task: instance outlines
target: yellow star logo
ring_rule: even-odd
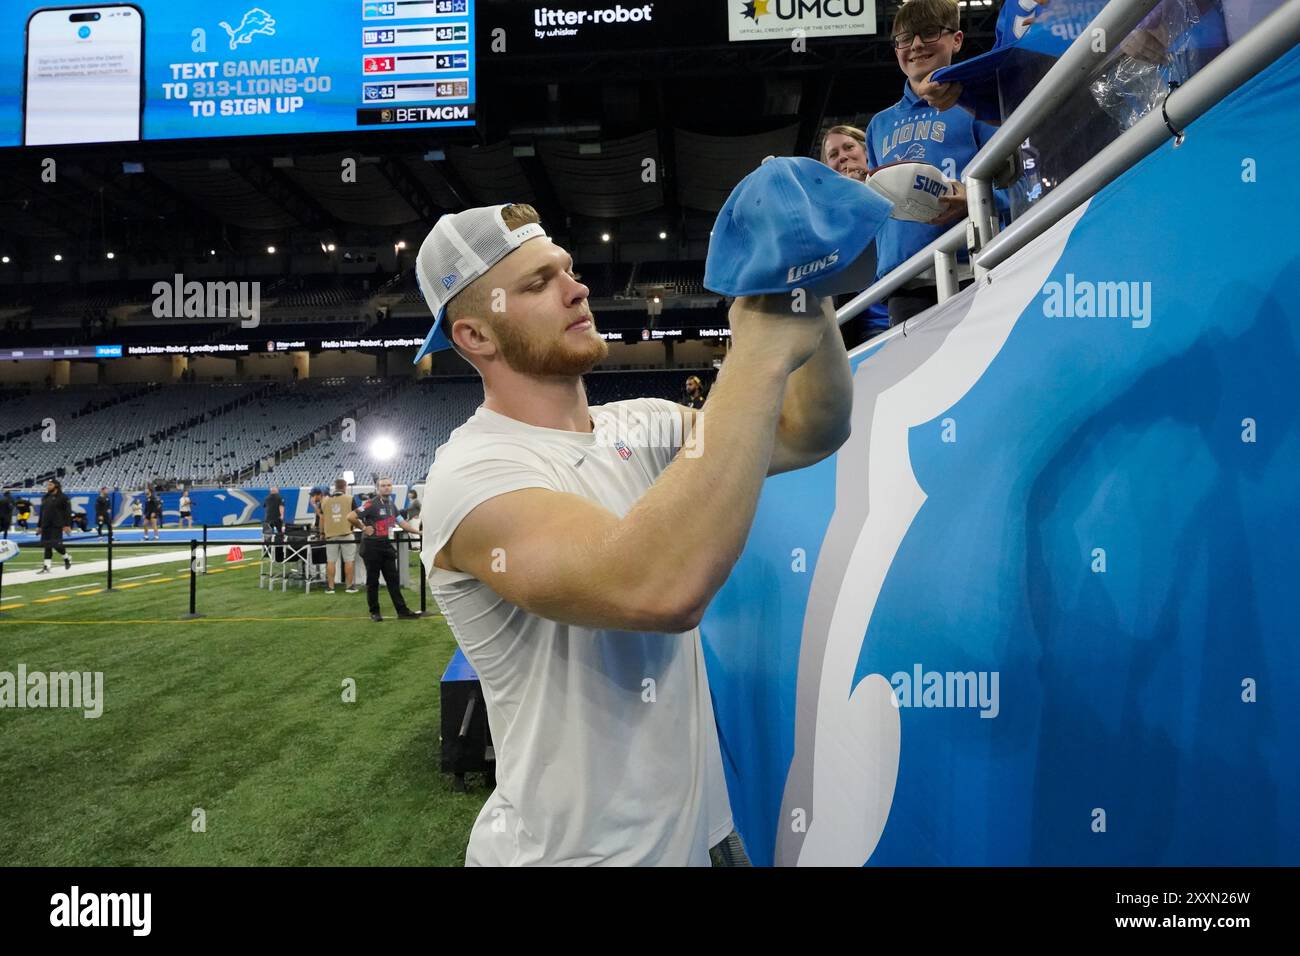
[[[770,0],[755,0],[755,18],[769,14],[768,4]]]

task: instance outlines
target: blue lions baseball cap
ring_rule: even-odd
[[[892,212],[892,204],[862,183],[840,175],[818,161],[804,157],[769,158],[737,185],[720,210],[709,244],[704,281],[705,288],[722,295],[737,296],[789,292],[801,287],[818,298],[865,289],[874,279],[876,268],[873,240]]]

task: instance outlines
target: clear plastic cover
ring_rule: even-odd
[[[1165,0],[1126,37],[1121,46],[1119,55],[1089,86],[1096,103],[1124,130],[1129,128],[1161,104],[1173,84],[1184,83],[1201,64],[1192,47],[1191,31],[1200,21],[1200,12],[1194,0]]]

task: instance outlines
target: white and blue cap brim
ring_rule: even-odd
[[[424,357],[429,354],[451,348],[452,344],[444,332],[442,325],[446,312],[446,306],[443,306],[436,315],[433,324],[414,358],[413,363],[417,363]]]
[[[446,309],[451,300],[503,258],[529,240],[547,237],[541,225],[533,222],[512,231],[500,214],[506,205],[489,207],[480,207],[441,217],[421,245],[416,260],[416,273],[418,285],[434,317],[434,322],[414,359],[416,364],[427,355],[452,347],[446,328]]]
[[[931,78],[938,83],[956,82],[967,85],[993,79],[998,70],[1016,63],[1023,54],[1038,54],[1058,58],[1091,21],[1105,4],[1104,0],[1092,0],[1082,3],[1041,6],[1036,0],[1004,0],[997,23],[995,47],[987,52],[936,70]],[[1053,25],[1058,22],[1067,29],[1054,30]]]
[[[806,157],[770,158],[738,184],[722,207],[710,238],[703,285],[711,291],[728,296],[786,293],[801,288],[819,297],[860,291],[872,282],[875,270],[874,239],[891,215],[893,203],[856,180],[844,177],[820,162]]]

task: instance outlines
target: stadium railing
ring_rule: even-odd
[[[216,548],[248,547],[259,556],[259,563],[266,558],[266,552],[288,547],[283,533],[271,539],[264,535],[242,539],[223,538],[219,541],[209,540],[209,526],[204,525],[191,531],[201,531],[202,536],[166,544],[189,549],[187,612],[178,615],[178,619],[191,619],[205,616],[198,612],[199,583],[209,572],[209,549]],[[138,585],[130,583],[113,587],[113,561],[115,552],[136,549],[159,549],[165,546],[161,541],[119,541],[110,528],[107,540],[92,536],[64,538],[64,547],[69,552],[90,549],[106,549],[105,583],[101,591],[105,594],[119,594]],[[413,549],[407,555],[417,553],[423,541],[422,535],[398,532],[396,539]],[[417,575],[420,612],[427,613],[427,577],[422,572]],[[13,609],[13,605],[4,605],[4,562],[0,562],[0,616]],[[307,542],[308,550],[322,547],[326,543],[322,539]],[[26,542],[19,546],[38,550],[42,545],[35,542]],[[86,589],[94,589],[94,582],[87,582]],[[251,559],[241,557],[240,562]]]
[[[1110,0],[972,160],[965,173],[969,216],[838,309],[837,318],[841,325],[896,292],[910,280],[934,268],[940,304],[957,293],[957,254],[964,249],[971,254],[976,281],[1166,142],[1179,139],[1182,130],[1233,91],[1264,70],[1300,40],[1300,0],[1288,0],[1164,98],[1160,109],[1153,109],[1096,154],[999,234],[993,198],[993,178],[1024,140],[1050,120],[1056,107],[1074,92],[1084,87],[1119,45],[1109,41],[1101,53],[1094,49],[1096,30],[1111,38],[1126,36],[1161,0]],[[929,309],[870,341],[874,346],[931,315]]]

